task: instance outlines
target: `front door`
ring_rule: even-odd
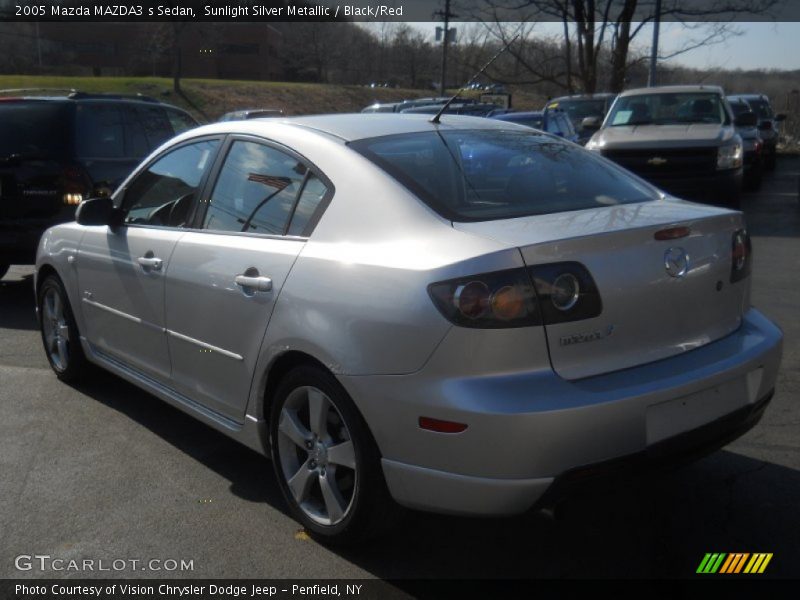
[[[164,299],[165,280],[176,243],[184,234],[195,205],[195,193],[200,187],[213,159],[219,140],[210,139],[185,145],[167,151],[153,161],[134,178],[122,193],[122,208],[125,213],[124,224],[116,227],[88,227],[82,241],[77,262],[81,307],[85,317],[87,339],[96,349],[161,382],[168,382],[171,370],[166,336]]]

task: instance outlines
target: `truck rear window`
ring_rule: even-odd
[[[483,221],[578,210],[596,207],[641,202],[660,198],[656,190],[610,162],[577,146],[534,131],[465,130],[426,132],[379,137],[352,142],[351,147],[388,172],[439,214],[452,221]]]
[[[68,117],[69,106],[63,103],[38,100],[0,100],[0,160],[17,154],[26,159],[39,159],[61,157],[68,153],[68,143],[71,121]]]

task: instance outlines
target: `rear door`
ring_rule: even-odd
[[[164,293],[166,277],[175,245],[184,233],[193,213],[197,192],[202,186],[221,141],[211,138],[188,143],[167,151],[136,176],[127,186],[122,197],[122,207],[126,212],[124,225],[113,228],[106,226],[86,227],[76,265],[88,340],[100,351],[163,383],[168,382],[171,370],[165,330]]]
[[[237,421],[242,421],[261,344],[276,301],[291,268],[305,243],[305,236],[323,199],[330,195],[332,187],[302,159],[286,149],[269,144],[259,138],[233,137],[229,139],[225,158],[204,201],[205,213],[198,216],[195,229],[181,237],[172,255],[166,288],[166,319],[173,383],[177,390],[217,412]]]

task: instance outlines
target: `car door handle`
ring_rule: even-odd
[[[154,257],[149,257],[145,256],[143,257],[138,257],[137,261],[140,266],[145,269],[151,269],[156,271],[160,271],[162,267],[163,263],[162,259]]]
[[[263,276],[257,276],[237,275],[235,278],[235,284],[243,288],[248,288],[266,292],[272,290],[272,281],[270,278]]]

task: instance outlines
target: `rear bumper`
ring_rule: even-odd
[[[632,466],[684,459],[722,446],[745,432],[758,421],[773,390],[782,353],[782,332],[755,309],[748,311],[739,330],[718,341],[674,357],[622,371],[575,381],[565,381],[550,371],[488,375],[457,380],[423,370],[414,375],[341,378],[369,422],[382,453],[385,478],[393,496],[400,504],[417,509],[459,514],[498,515],[520,513],[570,487],[570,481],[617,470],[630,471]],[[459,434],[438,434],[418,428],[416,419],[423,415],[466,423],[469,429]]]

